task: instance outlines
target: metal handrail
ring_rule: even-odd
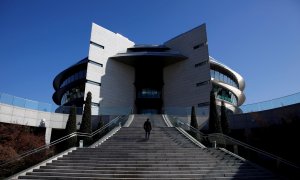
[[[56,140],[51,142],[50,144],[44,145],[35,149],[27,151],[24,153],[20,154],[20,155],[13,158],[1,164],[0,163],[0,167],[1,167],[15,161],[15,160],[19,160],[24,158],[28,156],[39,152],[45,149],[47,149],[54,145],[55,145],[66,140],[71,138],[75,136],[82,137],[88,137],[90,138],[94,136],[102,131],[109,126],[117,121],[121,118],[121,116],[117,116],[117,117],[113,119],[113,120],[106,124],[102,127],[95,131],[91,133],[74,132],[70,134],[60,138]]]
[[[229,141],[234,142],[234,143],[256,152],[265,156],[269,157],[274,160],[282,162],[287,165],[293,167],[297,169],[300,169],[300,167],[291,162],[280,157],[262,150],[245,143],[235,139],[231,137],[221,133],[219,133],[205,134],[201,132],[195,128],[186,123],[181,121],[177,119],[175,120],[180,124],[184,125],[193,130],[193,132],[195,132],[206,138],[213,137],[211,136],[216,136],[222,138],[224,138]]]

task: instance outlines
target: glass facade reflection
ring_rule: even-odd
[[[215,93],[217,99],[226,101],[236,106],[237,106],[237,98],[230,90],[226,89],[223,88],[219,86],[214,84],[213,87],[213,89]]]
[[[84,96],[84,87],[86,86],[82,85],[80,85],[78,86],[73,88],[68,90],[69,91],[66,91],[62,97],[61,102],[62,105],[72,101],[76,99],[83,98]]]
[[[84,79],[86,76],[86,70],[82,70],[82,71],[77,72],[70,76],[66,79],[65,79],[61,85],[60,84],[60,88],[61,88],[75,81],[80,79]]]
[[[140,98],[159,98],[161,97],[161,93],[158,91],[154,89],[146,88],[147,89],[142,89],[142,90],[138,92],[137,97]]]
[[[227,84],[233,86],[237,88],[239,88],[238,85],[238,83],[230,77],[216,70],[211,69],[210,71],[211,77],[217,80]]]

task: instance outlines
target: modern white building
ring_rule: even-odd
[[[204,24],[179,35],[159,45],[137,45],[125,37],[117,33],[112,32],[98,25],[93,23],[92,27],[89,51],[88,57],[80,61],[62,72],[55,77],[53,84],[55,91],[53,98],[54,102],[61,106],[69,106],[74,104],[78,107],[82,107],[88,91],[92,93],[92,97],[93,115],[102,114],[108,109],[114,109],[117,111],[126,111],[141,114],[147,113],[156,114],[160,114],[171,108],[189,107],[194,106],[199,107],[207,107],[210,102],[210,91],[214,90],[219,106],[222,99],[228,108],[233,112],[239,111],[239,107],[245,100],[245,96],[243,92],[245,85],[244,79],[236,72],[209,56],[206,29],[206,25]]]

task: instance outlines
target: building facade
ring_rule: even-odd
[[[195,106],[200,108],[209,106],[209,99],[210,91],[214,90],[219,106],[223,100],[227,108],[234,112],[240,111],[238,107],[245,101],[245,96],[243,92],[245,85],[244,79],[236,72],[209,56],[206,29],[206,25],[203,24],[191,30],[177,36],[159,45],[137,45],[125,37],[117,33],[112,32],[98,25],[93,23],[92,27],[89,51],[88,57],[82,60],[58,74],[54,79],[53,84],[55,91],[53,95],[53,99],[55,103],[61,106],[69,106],[74,104],[78,107],[82,107],[86,96],[88,92],[92,92],[92,115],[103,114],[106,109],[114,109],[117,111],[126,111],[141,114],[160,114],[170,107],[188,107]]]

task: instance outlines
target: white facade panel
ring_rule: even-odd
[[[191,106],[196,106],[200,103],[209,102],[209,93],[211,88],[210,81],[210,67],[208,62],[209,58],[208,48],[206,44],[207,39],[206,35],[205,24],[198,27],[181,35],[176,37],[165,43],[165,45],[173,49],[178,51],[182,54],[188,57],[188,59],[178,63],[168,66],[164,70],[164,103],[165,107],[184,106],[184,107]],[[207,62],[198,67],[194,66],[198,63]],[[202,82],[206,82],[207,84],[197,86],[197,84]],[[199,48],[193,48],[197,46]]]
[[[102,59],[100,58],[104,58],[107,56],[103,55],[106,53],[104,49],[100,47],[93,44],[90,44],[89,55],[89,60],[90,60],[100,63],[104,61],[106,59]]]
[[[130,66],[117,62],[113,60],[109,60],[106,67],[106,71],[104,76],[102,76],[101,83],[102,81],[101,90],[101,96],[102,102],[100,102],[100,106],[105,107],[129,107],[134,105],[135,92],[134,81],[134,68]]]
[[[92,93],[92,102],[100,103],[100,107],[133,106],[134,98],[134,88],[132,84],[134,79],[134,69],[126,65],[116,62],[108,58],[118,53],[125,52],[127,48],[131,47],[135,44],[123,36],[119,34],[110,31],[104,28],[93,23],[92,25],[91,38],[91,42],[89,52],[89,60],[99,63],[103,65],[103,67],[98,66],[88,62],[87,79],[96,82],[101,83],[101,86],[93,85],[86,83],[84,99],[86,95],[89,91]]]
[[[104,68],[96,64],[88,63],[87,70],[88,73],[87,74],[86,79],[92,81],[99,83],[101,83],[101,77],[104,73]]]
[[[89,83],[88,81],[85,86],[85,91],[87,92],[91,92],[92,94],[92,102],[95,103],[100,103],[101,100],[100,95],[100,88],[102,88],[98,85]]]

